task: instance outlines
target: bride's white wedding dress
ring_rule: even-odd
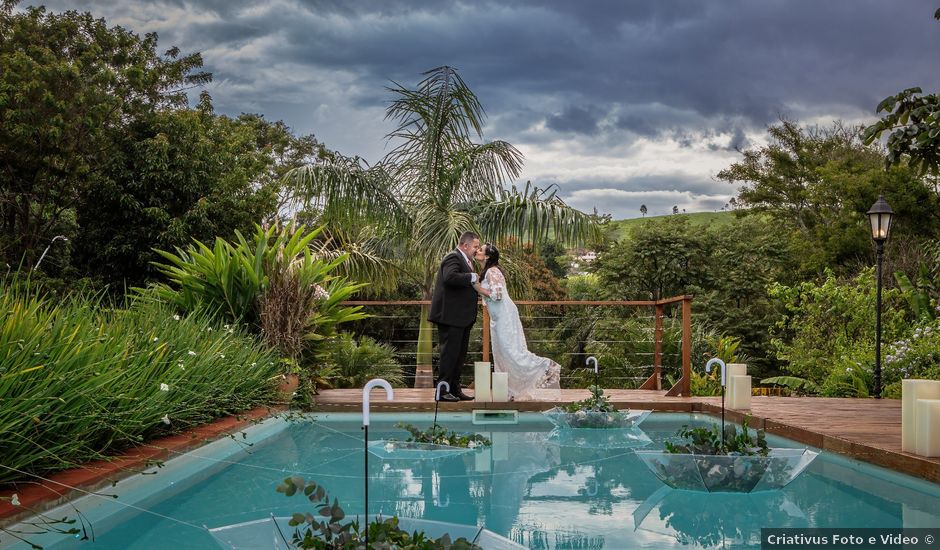
[[[480,285],[493,293],[490,297],[484,297],[490,316],[490,332],[492,344],[495,372],[508,372],[508,379],[510,398],[516,400],[530,398],[532,390],[544,388],[551,389],[559,389],[560,365],[550,359],[538,356],[529,351],[517,307],[505,290],[505,279],[498,267],[490,267]]]

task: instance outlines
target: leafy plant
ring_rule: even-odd
[[[886,346],[886,352],[883,376],[886,385],[897,383],[904,379],[917,378],[940,380],[940,319],[916,325],[910,333]]]
[[[306,496],[315,507],[317,515],[310,513],[293,513],[288,525],[295,527],[291,542],[299,548],[323,550],[358,550],[364,548],[362,531],[358,520],[342,523],[347,516],[336,498],[331,501],[325,488],[314,481],[306,481],[297,475],[285,479],[275,490],[289,497],[299,494]],[[393,549],[435,550],[440,549],[463,550],[483,550],[463,537],[452,541],[448,533],[437,539],[428,538],[422,531],[409,532],[401,529],[397,516],[385,519],[377,518],[367,525],[369,547],[376,550]]]
[[[106,307],[97,296],[50,299],[38,288],[22,285],[6,287],[0,293],[0,428],[0,463],[10,468],[0,471],[0,483],[76,466],[165,433],[180,430],[271,402],[276,378],[281,368],[275,352],[236,326],[222,324],[200,311],[183,316],[164,304],[138,300],[125,310]]]
[[[813,382],[800,377],[790,376],[777,376],[765,378],[760,381],[761,386],[767,384],[784,386],[797,393],[798,395],[813,394],[819,393],[820,387]]]
[[[448,432],[446,429],[439,425],[435,424],[424,430],[422,430],[408,423],[400,422],[395,426],[407,430],[411,435],[405,442],[424,443],[445,446],[471,448],[490,446],[492,442],[487,438],[478,434],[458,434],[452,431]]]
[[[561,406],[564,411],[574,413],[582,410],[596,412],[615,412],[616,410],[604,394],[604,390],[599,386],[593,385],[588,388],[592,395],[586,399],[576,402],[566,404]]]
[[[383,378],[396,387],[404,385],[404,378],[401,366],[395,358],[395,350],[391,345],[380,343],[369,337],[361,337],[357,343],[350,333],[341,333],[317,356],[321,367],[327,368],[334,374],[330,381],[337,387],[352,388],[362,387],[369,379]]]
[[[677,436],[689,440],[685,443],[673,443],[668,441],[664,442],[666,452],[676,454],[717,455],[750,456],[767,456],[769,451],[764,430],[757,430],[756,437],[752,438],[749,431],[748,426],[750,415],[746,415],[742,421],[742,429],[740,434],[734,424],[725,424],[724,429],[724,438],[722,444],[722,434],[720,428],[715,426],[690,428],[686,426],[677,431]]]

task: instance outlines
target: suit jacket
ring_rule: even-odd
[[[475,323],[477,314],[478,293],[472,288],[471,276],[472,270],[459,250],[454,250],[442,259],[437,277],[428,320],[435,323],[460,327],[469,327]]]

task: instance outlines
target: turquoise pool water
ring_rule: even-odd
[[[370,511],[457,523],[478,524],[532,548],[759,548],[761,527],[934,527],[940,524],[940,486],[823,452],[802,476],[781,491],[746,495],[690,493],[666,489],[627,448],[594,448],[589,440],[558,439],[551,434],[552,425],[537,414],[521,414],[519,424],[474,426],[467,415],[441,415],[440,422],[452,430],[480,432],[493,440],[493,448],[439,460],[383,460],[374,455],[369,456]],[[33,537],[48,548],[183,549],[219,548],[201,526],[212,527],[311,510],[303,496],[285,497],[274,489],[286,475],[300,475],[324,485],[351,516],[362,512],[364,492],[362,478],[364,463],[361,418],[353,414],[319,415],[317,422],[274,420],[249,430],[241,445],[228,439],[173,461],[153,475],[128,480],[101,492],[120,495],[116,498],[89,497],[74,504],[87,516],[97,535],[94,543],[51,537]],[[681,425],[714,423],[709,416],[655,412],[640,426],[650,439],[646,449],[659,448]],[[406,435],[394,423],[402,419],[422,427],[430,424],[430,415],[373,414],[369,440]],[[803,447],[796,442],[770,437],[771,447]],[[74,516],[74,511],[63,509],[54,514]],[[0,546],[11,541],[3,536]]]

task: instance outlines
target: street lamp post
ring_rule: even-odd
[[[881,194],[878,199],[867,213],[871,226],[872,238],[876,245],[877,280],[876,285],[876,361],[874,375],[874,397],[880,400],[882,387],[881,382],[881,326],[882,292],[882,270],[884,245],[888,238],[894,213]]]

